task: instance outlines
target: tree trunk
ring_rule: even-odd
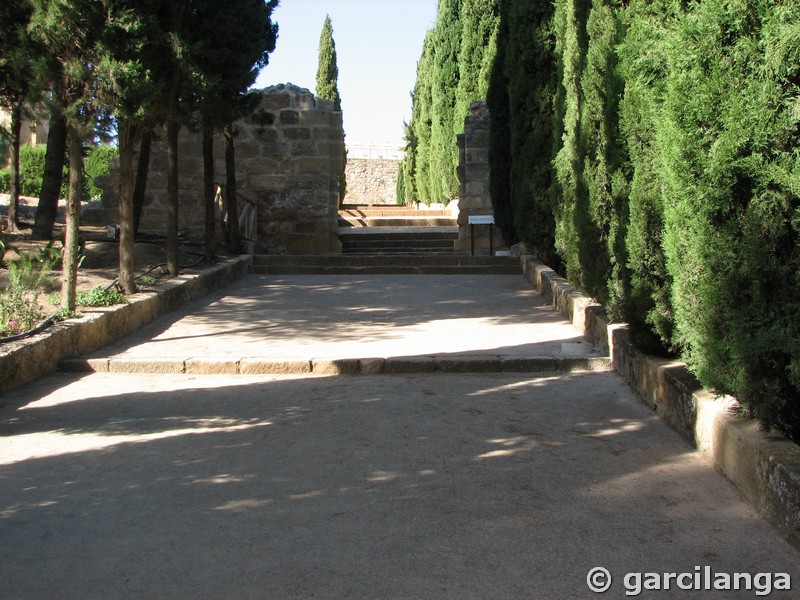
[[[179,127],[175,118],[170,117],[167,124],[167,249],[167,265],[169,273],[176,277],[179,273],[179,204],[178,161],[178,139]]]
[[[66,211],[66,225],[64,245],[62,260],[62,279],[61,306],[69,311],[75,311],[76,299],[77,277],[80,254],[79,242],[80,212],[82,197],[83,167],[82,144],[82,138],[78,130],[73,127],[69,127],[67,133],[70,161],[69,190]]]
[[[203,195],[205,210],[205,252],[207,261],[210,263],[216,262],[216,232],[215,203],[214,176],[213,145],[213,128],[205,121],[202,126],[203,136],[203,165],[204,169],[203,182]]]
[[[51,239],[56,219],[63,175],[63,168],[66,154],[67,138],[67,128],[65,118],[59,109],[53,109],[49,121],[49,129],[42,186],[40,193],[38,207],[32,233],[33,239]]]
[[[135,183],[133,194],[133,216],[134,232],[138,234],[140,225],[149,170],[150,158],[152,139],[152,131],[148,129],[142,133],[140,147]]]
[[[119,248],[119,284],[125,294],[132,294],[136,293],[135,276],[135,238],[133,218],[133,187],[134,183],[133,160],[133,147],[136,136],[135,126],[129,122],[120,120],[118,134],[120,175],[119,202],[120,235]]]
[[[225,149],[226,183],[228,224],[227,229],[227,241],[228,249],[234,253],[239,253],[241,249],[241,244],[239,226],[238,193],[237,187],[235,153],[233,125],[229,124],[224,129]]]
[[[7,215],[8,229],[13,232],[18,231],[18,211],[19,201],[21,193],[20,188],[20,142],[22,115],[21,105],[14,105],[11,110],[11,146],[10,169],[10,196]]]

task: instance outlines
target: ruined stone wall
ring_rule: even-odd
[[[488,254],[491,240],[495,251],[505,246],[500,229],[495,225],[477,225],[470,227],[468,220],[470,216],[488,216],[493,214],[489,183],[489,133],[490,121],[489,112],[485,102],[475,102],[470,106],[471,114],[465,118],[464,134],[458,136],[459,154],[458,178],[460,183],[459,202],[459,237],[454,244],[454,251],[462,253],[470,253],[473,242],[471,235],[474,231],[474,246],[476,255]]]
[[[252,114],[234,124],[237,182],[241,192],[240,204],[249,199],[256,205],[258,251],[276,254],[303,254],[341,252],[337,233],[338,179],[344,154],[344,137],[341,112],[334,111],[332,103],[315,97],[310,91],[288,84],[263,89],[261,102]],[[184,127],[179,137],[180,226],[202,234],[204,221],[202,198],[203,165],[201,135]],[[162,232],[166,221],[166,154],[164,141],[158,138],[153,145],[141,230]],[[109,176],[97,182],[104,192],[101,206],[84,214],[84,222],[100,224],[118,222],[118,169],[115,163]],[[225,180],[224,141],[219,134],[214,141],[215,179],[222,184]]]
[[[397,197],[397,183],[400,161],[391,159],[375,158],[371,159],[355,158],[348,158],[345,173],[346,173],[347,187],[344,203],[355,204],[395,204]]]

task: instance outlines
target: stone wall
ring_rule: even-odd
[[[355,204],[395,204],[397,197],[397,182],[400,164],[399,160],[376,158],[371,159],[355,158],[348,158],[345,173],[346,173],[347,187],[344,203]]]
[[[251,115],[234,123],[237,181],[241,193],[240,202],[251,201],[257,209],[257,231],[258,251],[274,254],[304,254],[342,252],[337,233],[338,179],[344,154],[344,137],[341,112],[334,111],[332,103],[315,97],[310,91],[288,84],[263,89],[261,102]],[[204,219],[202,200],[202,141],[199,133],[184,128],[179,137],[180,226],[202,235]],[[166,219],[166,155],[164,142],[158,138],[153,145],[141,230],[163,232]],[[104,192],[101,207],[84,213],[84,222],[102,224],[118,222],[118,169],[115,163],[109,176],[97,182]],[[224,143],[219,134],[214,141],[215,179],[222,184],[225,180]]]
[[[489,184],[489,127],[490,123],[489,112],[485,102],[475,102],[470,106],[471,114],[465,118],[464,134],[458,136],[459,156],[458,178],[460,183],[459,198],[459,237],[454,244],[454,251],[462,253],[470,253],[473,242],[470,232],[475,231],[474,246],[476,255],[489,254],[491,241],[495,250],[506,247],[501,233],[497,225],[477,225],[470,227],[468,220],[470,216],[484,216],[493,215]]]

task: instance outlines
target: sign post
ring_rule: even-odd
[[[474,256],[475,250],[475,244],[474,225],[489,225],[490,229],[490,256],[493,256],[493,227],[495,222],[493,215],[470,215],[468,218],[468,223],[470,226],[471,248],[471,255]]]

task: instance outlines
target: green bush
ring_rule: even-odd
[[[37,145],[25,144],[20,149],[20,191],[23,196],[38,197],[40,193],[42,184],[44,170],[46,147],[41,145]]]
[[[114,290],[107,290],[101,286],[97,286],[88,290],[82,290],[77,292],[76,299],[76,306],[95,307],[109,306],[128,303],[125,295],[118,291]]]
[[[28,253],[21,253],[18,259],[7,263],[8,284],[0,293],[0,337],[11,336],[31,330],[45,317],[39,300],[45,286],[51,279],[51,273],[60,258],[59,252],[53,248],[51,242],[36,254]]]
[[[118,155],[118,150],[115,146],[107,145],[98,145],[90,149],[86,155],[84,169],[85,172],[87,199],[98,199],[103,192],[93,184],[96,177],[107,175],[109,173],[111,162]]]
[[[40,145],[25,145],[20,148],[20,183],[22,196],[38,197],[40,193],[43,179],[46,150],[46,146]],[[98,198],[103,191],[94,186],[94,178],[108,174],[112,160],[118,152],[116,147],[108,145],[99,145],[89,149],[85,156],[83,193],[86,200]],[[0,192],[9,193],[10,189],[9,168],[0,169]],[[68,194],[68,184],[69,170],[65,164],[64,168],[60,193],[60,197],[66,198]]]
[[[22,195],[36,198],[40,195],[43,178],[46,149],[44,145],[35,145],[25,144],[20,149],[20,191]],[[0,192],[10,193],[10,175],[9,168],[0,169]],[[61,197],[65,198],[68,192],[68,170],[65,165],[61,189]]]
[[[633,0],[622,16],[627,33],[618,51],[620,58],[620,73],[625,83],[625,91],[620,104],[620,128],[625,141],[631,169],[626,240],[628,279],[628,290],[623,302],[623,315],[629,326],[635,344],[650,352],[657,353],[674,350],[672,343],[674,320],[671,299],[672,280],[667,270],[663,247],[664,215],[664,198],[657,130],[662,113],[668,70],[668,41],[671,35],[670,24],[677,16],[671,3],[646,0]]]

